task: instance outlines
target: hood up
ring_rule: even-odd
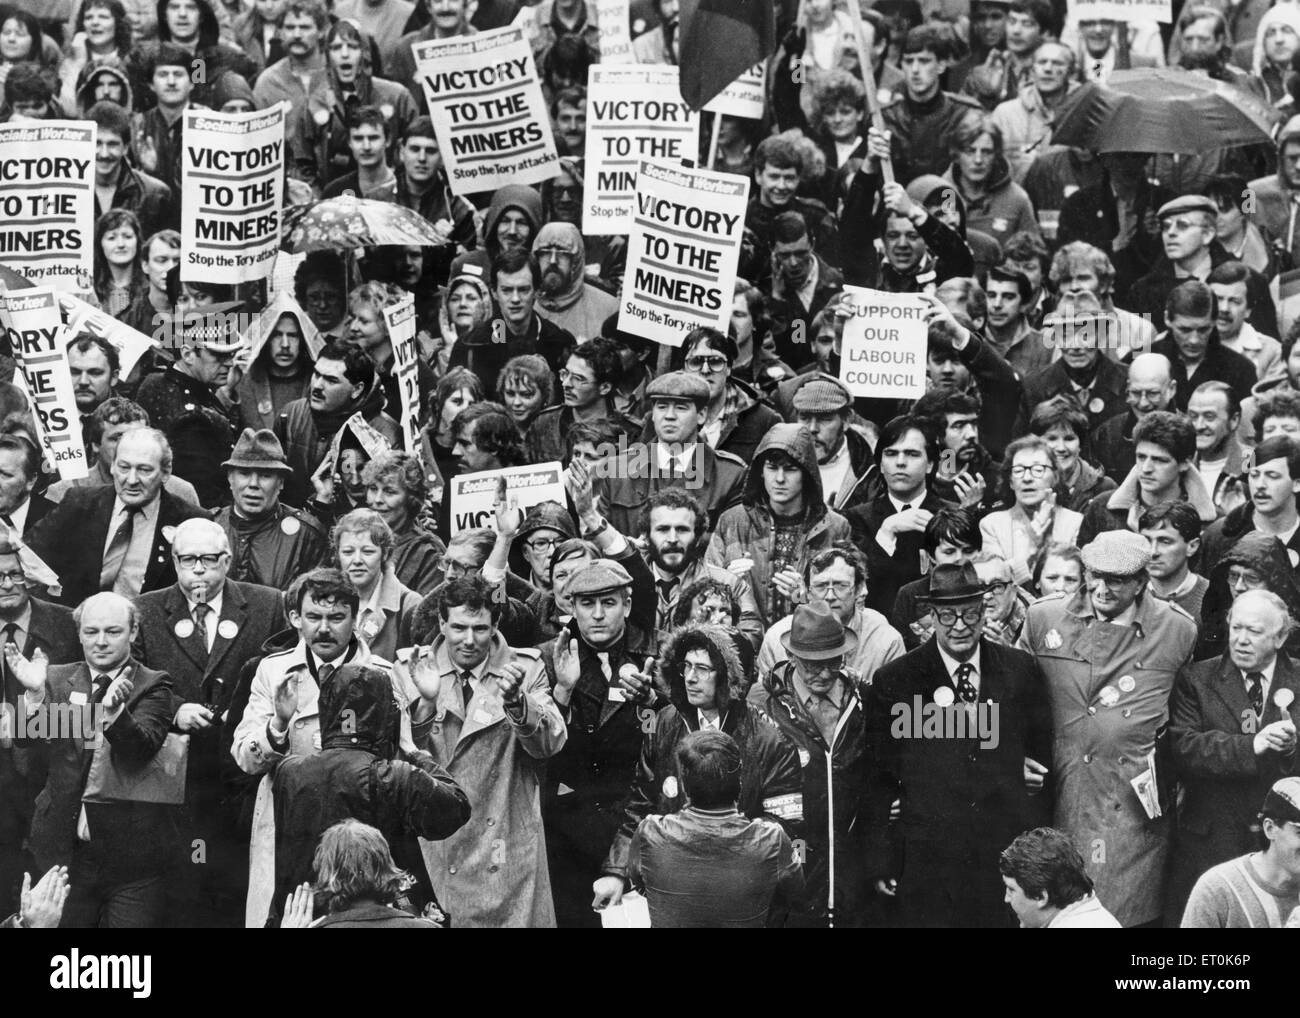
[[[381,753],[391,741],[390,733],[397,728],[399,719],[389,674],[380,669],[352,664],[344,665],[319,691],[321,749],[348,748]]]
[[[810,432],[799,424],[779,423],[772,426],[760,441],[747,472],[743,500],[747,506],[767,506],[767,496],[763,481],[763,462],[775,452],[787,453],[800,466],[803,477],[803,499],[811,521],[819,519],[825,514],[826,508],[814,443]]]
[[[733,640],[726,630],[716,625],[688,624],[673,631],[662,645],[659,663],[661,680],[667,685],[671,702],[682,712],[689,710],[682,665],[687,652],[698,649],[706,651],[717,671],[715,677],[715,706],[721,712],[725,712],[732,701],[743,701],[747,690],[747,679]]]

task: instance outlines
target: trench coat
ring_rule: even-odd
[[[1049,775],[1054,787],[1054,826],[1068,834],[1084,859],[1099,899],[1125,928],[1153,921],[1160,916],[1171,843],[1171,815],[1150,819],[1130,782],[1147,769],[1147,758],[1169,720],[1169,704],[1177,672],[1191,661],[1198,626],[1176,603],[1160,601],[1145,591],[1139,596],[1133,625],[1119,627],[1097,618],[1086,587],[1070,597],[1061,594],[1040,598],[1030,606],[1018,646],[1034,654],[1044,675],[1052,717],[1053,751]]]
[[[431,651],[443,680],[434,712],[412,723],[416,746],[427,751],[449,772],[471,800],[471,820],[455,834],[442,841],[420,843],[436,896],[455,927],[556,927],[541,810],[541,789],[548,759],[560,752],[568,737],[565,722],[551,695],[541,653],[533,648],[512,648],[496,633],[484,673],[469,703],[465,704],[444,637],[436,638]],[[527,669],[521,686],[523,709],[522,722],[507,715],[493,677],[512,658]]]

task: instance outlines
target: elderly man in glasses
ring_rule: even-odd
[[[1010,839],[1041,822],[1046,811],[1031,779],[1030,764],[1046,757],[1052,741],[1042,675],[1032,656],[986,638],[985,585],[970,563],[944,563],[932,569],[926,597],[934,609],[935,634],[920,647],[880,668],[867,691],[865,707],[870,756],[877,763],[868,828],[868,866],[877,891],[896,906],[885,922],[910,927],[1005,928],[1011,924],[999,884],[982,876],[995,871],[1000,853]],[[900,798],[898,821],[890,824],[890,802]]]
[[[1050,768],[1057,802],[1053,826],[1069,834],[1086,861],[1100,900],[1126,928],[1160,923],[1171,834],[1172,801],[1166,793],[1173,776],[1166,745],[1170,695],[1179,669],[1190,663],[1198,626],[1176,603],[1162,601],[1147,592],[1150,543],[1139,534],[1119,530],[1102,532],[1082,550],[1086,582],[1075,595],[1055,594],[1032,604],[1019,645],[1037,656],[1044,675],[1056,736]]]
[[[1008,646],[1015,646],[1022,630],[1031,599],[1014,581],[1011,564],[997,552],[984,550],[971,559],[977,574],[984,585],[985,637]]]

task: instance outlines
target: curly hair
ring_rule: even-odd
[[[408,517],[413,520],[424,507],[429,493],[427,477],[419,458],[405,451],[392,450],[382,452],[369,461],[362,469],[362,480],[367,486],[395,476],[407,495]]]
[[[387,840],[379,830],[354,818],[348,818],[333,825],[324,832],[314,854],[313,867],[316,874],[315,893],[323,899],[328,913],[345,911],[360,901],[371,900],[387,905],[396,901],[406,874],[395,865]]]
[[[739,623],[741,607],[735,593],[726,581],[707,576],[692,583],[682,590],[671,617],[671,626],[675,629],[690,623],[694,606],[697,601],[708,596],[719,596],[728,607],[730,622],[734,626]]]
[[[395,543],[393,532],[381,515],[374,510],[367,508],[358,508],[349,512],[337,521],[331,532],[331,544],[336,560],[343,536],[348,533],[357,533],[365,535],[379,547],[381,552],[381,563],[385,565],[391,560]]]
[[[526,461],[518,431],[505,408],[498,403],[482,401],[470,405],[460,412],[452,422],[452,433],[457,436],[473,424],[474,441],[478,448],[493,455],[503,467],[521,465]]]
[[[525,354],[510,358],[498,374],[496,396],[504,402],[504,390],[507,384],[524,382],[527,386],[538,390],[542,396],[541,407],[545,408],[552,404],[553,396],[553,373],[544,358],[535,354]]]

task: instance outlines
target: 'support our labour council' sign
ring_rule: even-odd
[[[726,332],[730,318],[749,190],[748,177],[642,161],[639,166],[634,214],[620,304],[619,328],[644,338],[678,347],[691,329],[707,325]]]
[[[559,160],[532,53],[522,28],[508,27],[494,31],[412,44],[412,49],[452,191],[458,195],[494,190],[507,184],[531,184],[546,180],[558,174]]]
[[[96,124],[86,121],[46,121],[0,124],[0,261],[31,281],[63,291],[78,291],[86,288],[78,281],[81,273],[86,281],[92,278],[94,257],[94,173],[96,153]]]
[[[283,104],[266,110],[237,114],[185,111],[182,139],[182,234],[181,279],[232,284],[265,278],[272,272],[281,237],[281,210],[283,203],[285,131]]]
[[[851,297],[854,313],[845,323],[843,327],[840,378],[853,396],[912,399],[919,398],[925,393],[927,358],[927,304],[920,295],[882,292],[847,285],[846,292]]]

